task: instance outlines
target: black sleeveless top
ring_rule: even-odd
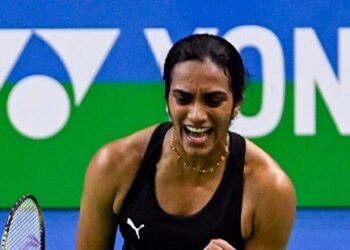
[[[120,231],[124,239],[123,250],[134,249],[141,249],[182,250],[186,249],[193,250],[203,250],[206,245],[213,239],[221,238],[227,241],[237,249],[243,249],[244,245],[244,241],[241,235],[241,217],[243,186],[243,173],[245,150],[245,140],[239,135],[234,133],[230,133],[230,151],[223,177],[218,187],[213,196],[209,201],[200,211],[193,215],[187,216],[177,216],[166,213],[160,206],[156,198],[155,189],[155,184],[156,164],[161,156],[162,145],[166,132],[173,125],[170,123],[164,123],[157,127],[152,135],[139,169],[135,179],[123,203],[119,216]]]

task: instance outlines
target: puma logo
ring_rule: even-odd
[[[138,239],[140,239],[139,230],[143,228],[144,226],[144,224],[141,225],[137,228],[134,224],[130,218],[127,219],[127,224],[131,226],[130,227],[134,230],[136,234]]]

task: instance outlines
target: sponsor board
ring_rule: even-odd
[[[240,132],[261,146],[275,158],[290,176],[296,187],[299,206],[350,206],[350,198],[346,195],[350,190],[349,152],[350,116],[350,29],[331,16],[338,14],[336,9],[324,20],[313,23],[303,21],[272,24],[262,22],[263,12],[247,21],[239,14],[236,22],[223,21],[216,14],[217,21],[206,22],[198,20],[190,20],[182,27],[175,26],[159,9],[157,14],[162,22],[156,24],[151,17],[140,19],[139,14],[133,13],[135,24],[110,15],[101,23],[92,18],[91,13],[83,18],[83,11],[77,13],[81,20],[75,23],[61,18],[57,26],[52,18],[44,25],[37,19],[30,21],[18,17],[16,26],[13,17],[5,22],[0,21],[0,133],[1,165],[0,188],[6,195],[0,202],[0,207],[9,207],[19,194],[31,192],[37,194],[45,207],[78,207],[85,169],[93,155],[103,144],[131,133],[146,126],[167,120],[163,98],[163,87],[160,80],[163,62],[168,50],[177,39],[191,33],[209,33],[222,35],[240,50],[251,76],[241,113],[230,129]],[[124,3],[120,15],[124,16],[133,7]],[[328,22],[330,38],[320,31]],[[265,6],[263,10],[273,12],[278,6]],[[10,4],[4,12],[8,13],[15,4]],[[176,1],[167,8],[180,7]],[[315,14],[319,13],[320,5],[315,5]],[[61,13],[70,13],[71,9],[61,9]],[[291,12],[306,8],[295,6]],[[120,23],[111,23],[114,17]],[[91,21],[88,25],[84,24],[82,20]],[[283,32],[284,28],[288,30],[287,36]],[[274,18],[279,21],[282,15]],[[184,11],[189,11],[190,5]],[[49,9],[44,14],[51,13]]]

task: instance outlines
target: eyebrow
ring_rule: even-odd
[[[220,91],[214,91],[206,93],[205,92],[205,96],[211,97],[214,96],[222,96],[226,97],[228,95],[224,92]]]
[[[205,93],[204,95],[207,96],[226,96],[228,95],[225,92],[221,91],[216,90],[218,91],[213,91]],[[189,91],[188,91],[181,89],[174,89],[173,91],[174,93],[183,94],[193,94]]]
[[[173,92],[174,94],[187,95],[192,95],[192,93],[188,91],[180,89],[174,89]]]

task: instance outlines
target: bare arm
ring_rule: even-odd
[[[253,229],[251,237],[246,242],[245,249],[249,250],[256,249],[260,249],[279,250],[286,249],[294,220],[296,208],[296,200],[293,186],[288,177],[280,170],[268,183],[264,183],[260,188],[265,189],[260,193],[253,217]]]
[[[108,149],[103,149],[95,156],[91,162],[86,175],[83,195],[81,203],[77,243],[77,249],[81,250],[86,249],[113,249],[117,224],[117,218],[113,211],[113,203],[116,192],[116,188],[110,176],[113,172],[113,168],[108,154]]]

